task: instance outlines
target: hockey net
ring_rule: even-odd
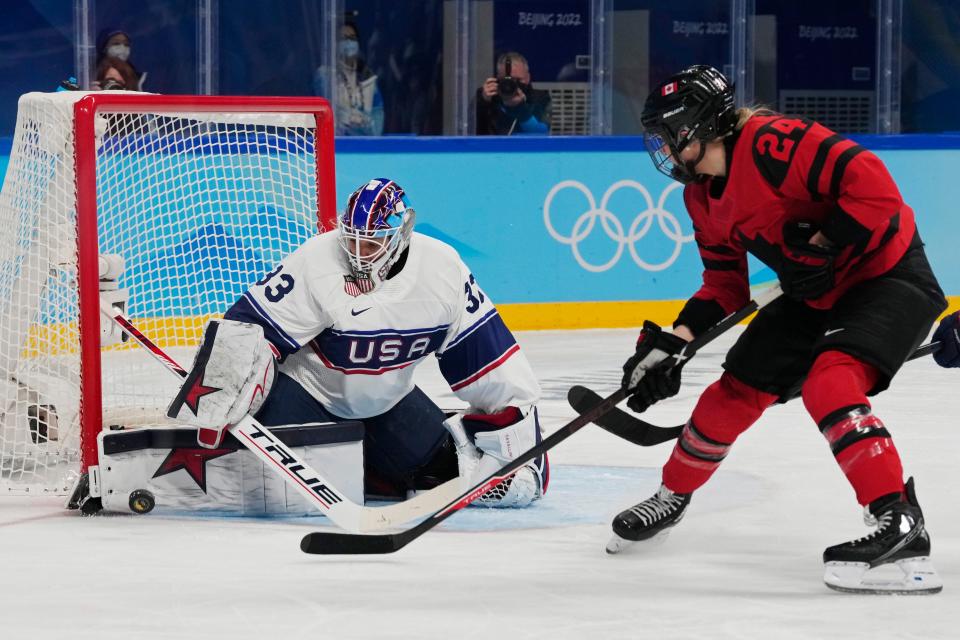
[[[20,99],[12,151],[0,197],[0,493],[67,493],[74,481],[96,465],[96,436],[102,429],[160,424],[178,382],[99,315],[99,296],[121,307],[143,332],[187,367],[207,319],[222,314],[250,284],[334,218],[335,202],[332,114],[325,100],[308,98],[233,98],[155,95],[120,92],[27,94]]]

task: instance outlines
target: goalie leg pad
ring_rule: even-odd
[[[263,403],[274,381],[276,374],[275,362],[278,352],[264,337],[262,326],[229,320],[210,321],[205,333],[203,342],[195,357],[192,367],[180,390],[168,409],[167,416],[181,422],[199,427],[198,443],[205,448],[216,448],[220,444],[225,427],[238,422],[249,413],[254,414]]]
[[[531,407],[525,415],[518,407],[509,407],[501,412],[490,414],[468,414],[463,416],[464,429],[473,439],[475,445],[483,453],[497,459],[502,463],[509,462],[525,451],[535,446],[539,429],[536,408]]]
[[[450,418],[446,424],[458,445],[458,459],[460,466],[460,475],[467,487],[494,473],[505,464],[541,442],[541,434],[536,407],[529,407],[525,412],[514,406],[504,410],[493,414],[469,414]],[[526,507],[545,493],[549,482],[549,462],[547,456],[542,455],[520,468],[502,483],[482,496],[473,503],[479,506],[498,507]]]
[[[196,436],[193,429],[179,428],[149,428],[101,432],[98,436],[102,500],[105,511],[144,514],[156,507],[158,512],[208,512],[226,515],[316,515],[315,507],[232,437],[226,437],[220,447],[213,450],[196,447]],[[363,504],[363,425],[357,421],[337,423],[300,424],[273,427],[272,433],[286,447],[298,453],[307,463],[323,472],[350,501]]]

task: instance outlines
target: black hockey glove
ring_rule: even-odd
[[[663,331],[661,327],[650,321],[646,321],[636,343],[636,351],[623,366],[624,375],[622,381],[622,386],[628,393],[628,407],[640,414],[656,402],[677,395],[680,387],[683,362],[671,367],[656,367],[661,361],[680,352],[686,346],[687,341],[677,336]]]
[[[960,310],[942,319],[933,335],[933,340],[940,342],[940,347],[933,354],[935,360],[941,367],[960,367]]]
[[[816,228],[807,222],[792,222],[784,230],[785,245],[783,259],[778,274],[783,291],[788,296],[798,300],[813,299],[823,295],[835,286],[835,260],[840,251],[836,248],[810,244],[808,240],[816,233]]]

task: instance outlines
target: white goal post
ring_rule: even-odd
[[[161,346],[188,363],[208,319],[222,314],[245,289],[309,237],[334,225],[336,208],[332,110],[321,98],[172,96],[127,92],[28,93],[20,99],[11,156],[0,194],[0,493],[64,494],[97,463],[97,436],[103,429],[164,424],[163,411],[176,389],[150,359],[100,316],[99,296],[118,306]]]

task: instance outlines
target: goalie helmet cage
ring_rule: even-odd
[[[163,424],[165,407],[176,390],[162,370],[99,315],[99,296],[121,307],[143,333],[187,363],[209,318],[222,314],[244,291],[308,238],[335,225],[335,184],[332,111],[326,101],[318,98],[171,96],[121,92],[28,93],[20,98],[15,134],[0,201],[0,493],[65,494],[97,465],[97,435],[102,429]]]

